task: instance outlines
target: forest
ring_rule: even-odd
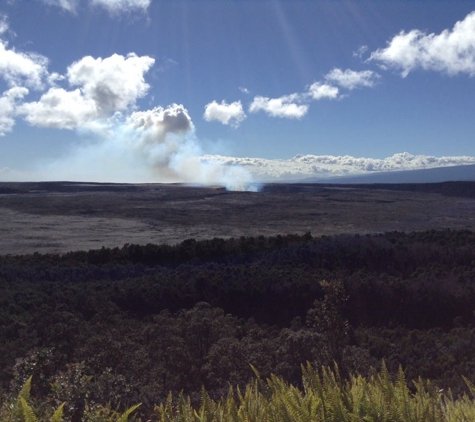
[[[390,232],[382,234],[324,236],[300,235],[264,236],[201,240],[188,239],[177,245],[134,245],[60,254],[0,255],[0,394],[5,404],[31,383],[28,397],[57,409],[64,403],[65,420],[82,421],[93,406],[108,404],[119,413],[141,402],[134,413],[145,420],[173,397],[188,396],[191,404],[203,405],[203,387],[210,403],[228,396],[231,386],[244,390],[261,378],[289,384],[300,390],[306,389],[302,369],[337,371],[342,380],[385,375],[396,381],[402,367],[411,393],[417,390],[410,381],[421,378],[459,398],[470,390],[465,379],[475,381],[475,233],[468,230],[446,230],[417,232]]]

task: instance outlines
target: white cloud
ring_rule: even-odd
[[[239,89],[242,93],[246,94],[250,94],[250,93],[249,89],[248,89],[244,87],[239,87]]]
[[[160,72],[165,72],[178,65],[178,62],[170,58],[166,57],[164,58],[163,58],[157,68],[157,71]]]
[[[246,118],[246,114],[244,113],[242,105],[240,101],[238,101],[228,104],[224,101],[220,103],[213,101],[205,106],[205,111],[203,117],[207,122],[214,121],[218,121],[225,125],[230,125],[234,127],[238,127],[241,122]]]
[[[255,113],[259,111],[263,111],[273,117],[300,119],[306,115],[308,111],[308,105],[301,105],[302,97],[300,94],[290,94],[292,95],[283,96],[279,98],[271,98],[259,96],[255,97],[249,108],[249,112]]]
[[[120,13],[132,11],[146,11],[151,4],[151,0],[90,0],[91,4],[103,7],[112,13]]]
[[[335,68],[326,75],[325,79],[328,83],[320,81],[316,82],[309,86],[307,92],[303,93],[296,93],[278,98],[271,98],[260,96],[256,96],[250,106],[249,111],[254,113],[259,111],[263,111],[273,117],[280,117],[300,119],[307,114],[309,107],[306,103],[311,100],[334,99],[341,98],[340,91],[336,85],[349,90],[352,90],[359,87],[371,87],[380,76],[376,73],[370,70],[362,71],[354,71],[350,69],[343,71],[340,69]]]
[[[21,87],[13,87],[3,93],[3,94],[0,98],[0,136],[4,136],[6,133],[11,131],[15,123],[15,121],[13,117],[15,113],[16,103],[17,101],[22,99],[26,95],[28,94],[28,89]]]
[[[151,4],[151,0],[83,0],[84,3],[88,3],[94,6],[102,7],[112,14],[129,13],[127,12],[141,11],[145,12]],[[42,0],[46,5],[59,7],[69,12],[74,13],[76,12],[81,1],[82,0]]]
[[[363,55],[367,52],[368,48],[368,46],[366,45],[361,45],[357,50],[353,52],[353,57],[356,57],[361,59]]]
[[[324,98],[330,99],[334,99],[338,98],[339,94],[339,89],[331,85],[318,82],[314,82],[309,88],[309,95],[315,100],[326,99]]]
[[[8,25],[7,16],[5,15],[1,15],[0,13],[0,35],[1,35],[8,31],[9,27]]]
[[[79,0],[43,0],[44,3],[51,6],[56,6],[61,8],[70,12],[75,12],[79,3]]]
[[[144,75],[154,63],[154,59],[148,56],[138,57],[135,53],[130,53],[126,57],[116,54],[104,59],[100,58],[95,59],[88,56],[73,64],[68,68],[67,75],[69,83],[74,86],[80,86],[85,98],[94,100],[101,111],[105,112],[123,110],[135,103],[137,99],[142,97],[147,93],[149,86],[144,79]]]
[[[65,76],[60,74],[56,72],[52,72],[54,73],[49,74],[47,78],[47,82],[49,86],[56,86],[58,82],[65,80],[66,78]]]
[[[26,121],[32,125],[42,127],[66,129],[74,129],[80,127],[87,127],[89,122],[96,120],[99,116],[98,109],[96,104],[93,99],[85,97],[79,89],[72,91],[67,91],[62,88],[51,88],[49,91],[42,95],[39,101],[26,103],[18,107],[17,113],[24,116]]]
[[[201,160],[212,160],[230,166],[239,166],[251,173],[257,181],[284,179],[289,180],[310,177],[319,177],[323,178],[347,175],[367,174],[375,172],[392,171],[412,170],[454,166],[459,165],[475,164],[475,157],[465,156],[441,157],[418,155],[414,155],[404,152],[382,159],[378,159],[362,157],[321,155],[299,155],[287,160],[274,160],[258,158],[243,158],[219,156],[203,156]]]
[[[47,74],[47,68],[48,60],[43,56],[33,53],[18,52],[13,49],[8,49],[8,43],[0,39],[0,76],[11,86],[26,85],[38,89],[43,85],[42,80]],[[6,31],[8,27],[5,27],[6,22],[2,20],[2,29],[1,33]]]
[[[68,67],[66,78],[70,85],[79,87],[71,91],[55,86],[49,89],[38,101],[26,103],[18,108],[18,114],[23,115],[30,124],[43,127],[50,127],[66,129],[72,129],[84,127],[91,129],[98,126],[97,120],[111,117],[115,112],[127,110],[135,105],[136,100],[147,94],[149,86],[144,79],[144,75],[154,63],[154,59],[147,56],[139,57],[132,53],[126,57],[115,54],[105,59],[86,57]],[[56,76],[54,80],[61,80],[61,76]]]
[[[349,69],[342,71],[341,69],[335,68],[326,75],[325,78],[327,81],[332,82],[344,88],[351,90],[361,87],[372,87],[380,76],[376,73],[372,71],[368,70],[362,71],[356,71]]]
[[[429,34],[416,29],[406,33],[402,31],[389,41],[386,48],[376,50],[371,55],[369,60],[381,62],[383,65],[401,70],[404,77],[417,68],[444,72],[449,74],[466,73],[471,76],[475,76],[475,12],[471,12],[464,20],[456,22],[452,30],[446,29],[437,35],[433,33]]]

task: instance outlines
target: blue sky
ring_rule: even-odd
[[[371,1],[161,0],[4,0],[0,5],[1,23],[0,32],[0,180],[63,179],[109,181],[152,181],[219,182],[235,177],[250,180],[294,175],[341,173],[475,163],[475,1]]]

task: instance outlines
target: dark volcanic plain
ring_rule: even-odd
[[[0,254],[61,253],[76,250],[85,250],[134,244],[161,243],[176,244],[188,238],[201,239],[283,234],[311,232],[313,236],[347,233],[371,233],[391,231],[414,231],[446,228],[475,230],[475,184],[395,185],[357,185],[279,184],[265,185],[261,192],[229,192],[219,187],[199,187],[168,184],[100,184],[61,182],[44,182],[40,183],[0,183]]]

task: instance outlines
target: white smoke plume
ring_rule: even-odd
[[[250,172],[237,165],[228,165],[213,159],[205,160],[200,159],[203,153],[194,131],[194,125],[184,105],[174,104],[166,108],[158,107],[150,110],[134,112],[124,119],[121,115],[116,115],[114,123],[109,122],[109,129],[106,136],[73,149],[69,156],[48,164],[43,170],[43,178],[48,178],[48,175],[54,174],[56,180],[100,181],[107,182],[161,182],[170,183],[174,182],[204,185],[215,185],[224,186],[229,190],[243,191],[256,189]]]
[[[158,178],[173,181],[202,184],[216,184],[223,185],[230,190],[251,190],[251,174],[239,166],[228,166],[214,160],[204,161],[199,160],[202,151],[194,133],[194,126],[187,110],[181,105],[175,104],[167,108],[157,107],[149,111],[134,112],[126,121],[125,132],[133,144],[133,148],[140,152]]]

